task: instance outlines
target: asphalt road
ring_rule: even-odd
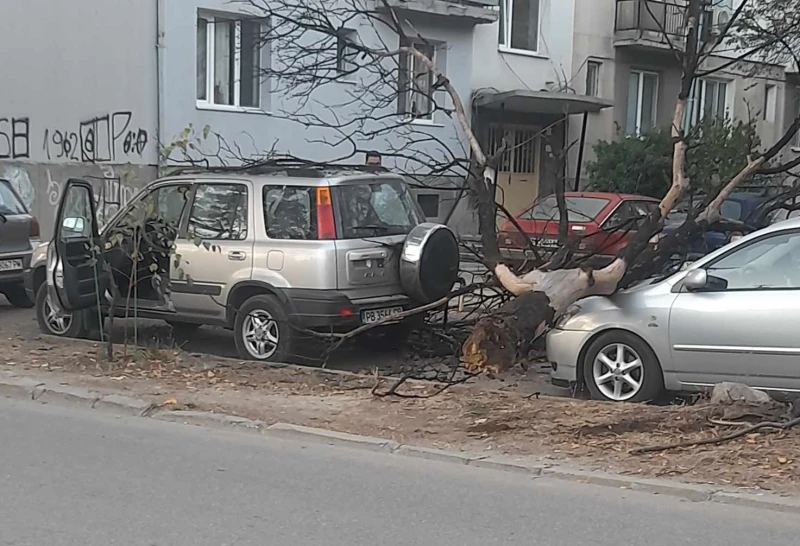
[[[800,528],[799,518],[768,511],[692,502],[638,492],[543,479],[524,478],[516,474],[370,452],[273,439],[243,432],[229,432],[135,418],[112,418],[95,412],[0,399],[0,544],[18,546],[158,546],[249,545],[438,545],[612,546],[645,544],[649,546],[757,544],[762,546],[795,544]]]

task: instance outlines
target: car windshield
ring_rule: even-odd
[[[332,191],[338,203],[338,222],[344,239],[406,234],[421,221],[417,208],[406,184],[398,180],[378,181],[332,187]]]
[[[742,203],[731,199],[726,199],[722,204],[720,208],[720,213],[722,217],[732,220],[741,220],[742,212]],[[687,219],[688,215],[689,203],[683,202],[676,207],[673,211],[668,214],[665,220],[665,225],[680,225]],[[697,207],[701,201],[699,199],[694,202]]]
[[[565,197],[568,214],[568,221],[580,223],[594,221],[599,213],[608,205],[609,200],[604,198],[590,197]],[[555,196],[548,196],[536,204],[528,211],[521,216],[521,219],[528,220],[560,220],[560,214]]]
[[[12,189],[9,183],[4,180],[0,180],[0,214],[7,215],[14,215],[25,214],[26,212],[24,207]]]

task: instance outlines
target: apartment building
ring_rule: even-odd
[[[93,180],[101,214],[111,214],[168,163],[181,157],[175,142],[206,135],[206,126],[226,143],[204,138],[195,151],[210,156],[256,157],[270,149],[320,161],[346,157],[353,146],[384,152],[384,165],[408,171],[408,163],[388,152],[402,148],[409,154],[439,154],[441,160],[468,158],[469,152],[452,111],[453,103],[414,55],[401,58],[395,81],[382,81],[392,99],[368,114],[399,127],[356,142],[337,138],[337,131],[301,122],[311,114],[320,119],[358,119],[364,106],[352,101],[354,89],[369,87],[369,71],[355,69],[357,63],[338,42],[331,47],[338,73],[303,102],[279,84],[281,52],[257,40],[267,22],[250,3],[216,0],[75,0],[68,3],[31,0],[0,4],[0,46],[7,53],[2,66],[4,83],[0,88],[0,176],[10,179],[41,221],[47,236],[64,181],[74,176]],[[670,125],[681,72],[666,43],[681,43],[682,12],[678,0],[388,0],[406,26],[414,44],[444,72],[464,102],[471,125],[489,154],[506,144],[498,174],[498,201],[515,214],[540,195],[551,193],[557,180],[566,178],[570,188],[586,186],[585,167],[596,141],[622,138]],[[777,65],[760,70],[756,78],[744,71],[726,70],[697,83],[686,123],[708,116],[756,117],[763,142],[773,142],[798,112],[798,76]],[[463,234],[478,226],[457,186],[461,181],[436,175],[428,187],[415,190],[429,218],[450,221]],[[393,48],[400,45],[397,34],[358,18],[342,21],[341,34],[371,47]],[[724,25],[727,7],[716,0],[708,24]],[[417,93],[395,93],[413,78]],[[380,9],[384,2],[362,0],[369,9]],[[409,129],[420,142],[409,145]],[[15,23],[36,18],[36,26]],[[363,161],[362,153],[348,160]]]

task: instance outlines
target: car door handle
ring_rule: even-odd
[[[247,256],[246,252],[242,251],[230,251],[228,254],[228,259],[230,260],[237,261],[241,261],[245,260]]]

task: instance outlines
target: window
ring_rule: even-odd
[[[314,240],[318,239],[316,209],[316,197],[315,188],[295,186],[268,186],[263,189],[263,209],[267,235],[270,239]]]
[[[262,21],[257,19],[238,19],[204,15],[199,15],[197,22],[197,100],[202,103],[221,106],[260,108],[262,56]]]
[[[746,290],[780,288],[800,288],[800,233],[793,232],[773,235],[737,249],[706,268],[710,276],[725,281],[727,290]]]
[[[357,32],[352,29],[343,28],[338,30],[337,40],[337,72],[346,77],[352,77],[358,67],[356,61],[358,53],[356,49],[349,45],[356,42],[357,36]]]
[[[434,108],[433,94],[434,74],[423,60],[419,59],[417,55],[405,52],[400,57],[399,105],[401,113],[412,119],[419,119],[432,120]],[[436,60],[436,49],[433,44],[414,43],[411,47],[420,52],[435,64]]]
[[[619,229],[625,231],[636,231],[640,227],[656,205],[647,202],[639,201],[623,201],[606,221],[603,226],[604,229],[609,230]]]
[[[20,215],[26,213],[24,206],[17,197],[10,184],[4,180],[0,180],[0,214],[7,215]]]
[[[338,204],[339,220],[343,238],[347,239],[405,234],[409,233],[421,220],[407,186],[399,181],[365,183],[344,185],[333,188],[333,196]]]
[[[631,71],[629,84],[626,123],[626,134],[640,136],[656,126],[657,112],[657,101],[659,78],[658,74],[649,72]]]
[[[718,80],[703,79],[698,82],[700,86],[695,86],[693,105],[691,109],[690,122],[693,125],[705,120],[725,119],[728,113],[729,96],[728,98],[729,83],[724,81]],[[696,92],[699,88],[699,96]]]
[[[440,199],[438,194],[421,194],[416,197],[422,211],[426,218],[437,218],[439,215],[439,209]]]
[[[600,73],[601,63],[596,61],[587,61],[586,88],[585,95],[593,97],[600,97]]]
[[[247,215],[248,203],[247,188],[241,184],[203,184],[197,186],[189,219],[188,231],[193,237],[208,240],[212,239],[221,240],[244,240],[247,236]]]
[[[763,110],[763,118],[765,121],[774,123],[776,119],[777,99],[777,87],[773,84],[765,84],[765,100]]]
[[[793,101],[794,109],[794,117],[800,116],[800,87],[794,87],[794,97]],[[800,148],[800,129],[795,134],[792,143],[792,148]]]
[[[540,0],[501,0],[500,7],[499,44],[501,48],[526,51],[537,52],[539,48],[539,24]]]
[[[586,197],[565,197],[569,222],[575,222],[579,223],[593,221],[597,216],[609,203],[609,199]],[[521,219],[530,220],[560,220],[560,215],[555,195],[551,195],[541,200],[532,208],[521,216]]]

